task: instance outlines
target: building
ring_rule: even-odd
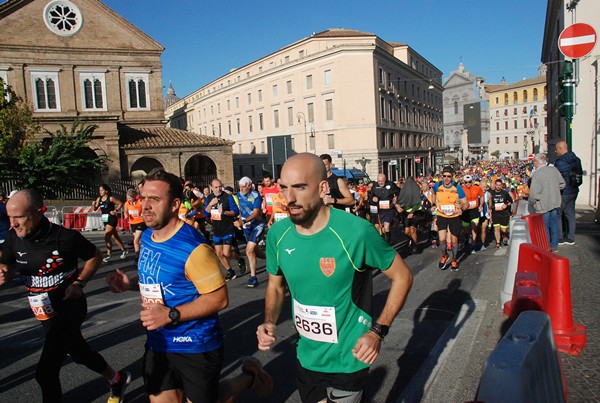
[[[90,149],[97,155],[107,155],[111,160],[102,173],[90,173],[91,178],[108,182],[142,175],[154,167],[161,166],[174,173],[191,177],[225,175],[231,179],[231,142],[165,127],[162,93],[162,71],[160,57],[165,48],[99,1],[95,0],[8,0],[0,5],[0,75],[16,93],[30,103],[36,119],[51,133],[63,125],[70,127],[75,119],[97,126]]]
[[[485,80],[465,70],[462,61],[457,70],[451,72],[444,84],[444,96],[443,101],[444,109],[444,128],[445,144],[447,148],[447,155],[451,155],[455,161],[460,159],[464,163],[466,159],[483,159],[487,155],[490,136],[489,125],[489,105],[486,99],[483,84]]]
[[[258,178],[264,170],[277,175],[288,156],[299,152],[330,153],[337,167],[365,169],[372,178],[382,171],[392,179],[421,172],[434,165],[437,157],[440,164],[443,153],[443,131],[441,71],[406,44],[387,42],[370,33],[344,29],[331,29],[300,40],[260,59],[231,71],[183,98],[166,109],[165,113],[172,127],[235,142],[233,153],[235,177],[247,176]]]
[[[505,83],[485,85],[485,90],[489,100],[490,108],[490,154],[496,158],[527,159],[530,154],[547,151],[547,107],[546,66],[540,66],[538,77],[526,79],[510,84]]]
[[[600,77],[600,46],[596,45],[589,54],[579,59],[566,58],[559,50],[558,39],[563,29],[575,23],[585,23],[592,26],[596,33],[596,42],[600,28],[600,16],[597,0],[548,0],[541,58],[548,66],[547,82],[548,90],[548,107],[551,115],[548,124],[548,148],[550,159],[554,160],[554,145],[561,140],[567,140],[567,122],[559,111],[559,95],[561,76],[564,72],[565,60],[573,60],[574,100],[574,112],[571,124],[572,132],[571,150],[581,158],[584,174],[584,178],[577,200],[578,205],[598,206],[599,180],[599,156],[598,139],[600,124],[600,117],[598,109],[600,102],[600,94],[598,78]]]

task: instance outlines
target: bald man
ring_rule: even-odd
[[[559,211],[559,237],[560,235],[559,245],[572,245],[576,242],[574,238],[576,226],[575,205],[579,190],[578,185],[574,176],[578,174],[582,175],[583,172],[580,159],[573,152],[568,150],[568,144],[564,141],[559,141],[555,146],[555,150],[557,158],[554,165],[559,171],[565,181],[565,187],[561,192],[561,205]]]
[[[374,227],[366,221],[337,209],[328,208],[323,202],[328,190],[325,165],[313,154],[302,153],[289,158],[282,168],[280,187],[287,201],[290,217],[273,224],[267,236],[267,269],[269,276],[265,302],[265,321],[257,330],[258,346],[260,350],[269,350],[276,341],[276,326],[284,301],[287,286],[292,297],[294,320],[300,338],[297,344],[297,382],[303,402],[331,401],[360,402],[369,370],[379,354],[382,341],[403,304],[412,284],[412,274],[403,260],[377,233]],[[370,269],[381,270],[392,282],[384,308],[375,322],[372,316],[372,273]]]
[[[131,375],[124,371],[116,372],[99,353],[93,351],[82,336],[81,327],[87,313],[87,304],[83,289],[94,274],[102,262],[102,252],[78,232],[50,223],[43,213],[43,200],[37,192],[27,189],[18,192],[9,199],[6,206],[12,229],[8,234],[3,247],[3,254],[0,258],[0,285],[7,283],[17,271],[24,275],[32,311],[45,330],[45,341],[41,356],[36,369],[36,379],[42,390],[43,402],[61,402],[62,394],[59,376],[60,369],[67,355],[71,356],[74,361],[104,376],[109,381],[110,391],[109,401],[121,402],[126,388],[131,379]],[[78,267],[79,258],[85,262],[83,268]]]

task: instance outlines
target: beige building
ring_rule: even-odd
[[[218,175],[231,178],[231,142],[165,127],[162,93],[162,71],[160,57],[165,48],[97,0],[10,0],[0,5],[0,73],[0,77],[12,87],[17,94],[29,102],[36,118],[49,131],[55,131],[61,124],[70,127],[75,119],[99,126],[90,147],[96,155],[107,155],[111,162],[100,175],[90,172],[90,177],[104,181],[126,179],[142,174],[157,166],[161,166],[176,174],[193,177]]]
[[[407,45],[387,42],[370,33],[341,29],[331,29],[308,37],[226,74],[167,107],[165,113],[173,127],[212,137],[234,141],[233,156],[235,177],[248,176],[261,179],[263,170],[278,176],[281,166],[291,154],[301,152],[330,153],[337,167],[364,169],[373,178],[380,172],[385,172],[392,179],[413,174],[418,170],[434,166],[436,155],[441,162],[443,147],[443,133],[441,71]]]
[[[600,74],[600,46],[597,42],[600,31],[600,10],[598,1],[594,0],[568,1],[562,0],[548,0],[546,19],[541,58],[543,62],[548,64],[547,84],[548,88],[548,106],[549,112],[548,145],[552,160],[554,160],[554,146],[558,140],[566,140],[566,121],[559,113],[558,109],[560,102],[558,98],[559,86],[559,78],[564,60],[571,60],[560,53],[558,46],[558,38],[563,29],[575,23],[585,23],[592,26],[596,33],[596,45],[589,54],[579,59],[573,59],[574,99],[575,104],[572,125],[572,139],[571,150],[581,159],[584,172],[584,179],[577,200],[578,205],[598,206],[599,182],[599,164],[600,151],[598,145],[598,138],[600,130],[600,116],[599,112],[600,98],[599,80]]]
[[[530,154],[547,151],[547,120],[546,103],[547,93],[546,86],[545,65],[539,68],[539,76],[508,84],[504,82],[500,84],[486,84],[485,88],[490,107],[490,141],[489,146],[490,154],[499,158],[527,159]]]

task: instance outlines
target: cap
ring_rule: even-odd
[[[245,176],[246,177],[242,177],[239,181],[239,185],[242,186],[248,186],[252,184],[252,180],[249,177]]]
[[[453,174],[454,174],[454,169],[450,166],[444,166],[442,170],[442,173],[446,173],[447,172]]]
[[[464,181],[472,181],[472,179],[473,179],[471,175],[465,175],[463,178]]]
[[[9,195],[8,198],[9,198],[13,197],[17,192],[18,194],[18,190],[12,190]]]
[[[227,186],[223,188],[224,191],[229,192],[233,192],[233,188],[231,186]]]

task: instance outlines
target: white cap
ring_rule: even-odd
[[[252,180],[249,177],[245,176],[239,180],[239,185],[242,186],[248,186],[252,184]]]
[[[17,192],[18,194],[18,190],[12,190],[9,195],[8,198],[9,198],[13,197]]]
[[[472,176],[470,175],[465,175],[463,179],[465,180],[463,181],[472,181]]]

